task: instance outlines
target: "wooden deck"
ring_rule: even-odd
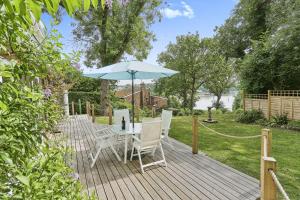
[[[118,161],[110,150],[103,150],[100,157],[93,168],[90,168],[90,162],[88,155],[93,146],[93,137],[91,125],[86,115],[82,115],[74,119],[69,119],[59,126],[60,130],[67,136],[66,145],[72,146],[76,152],[71,157],[72,165],[79,176],[79,180],[84,186],[88,195],[95,194],[98,199],[118,200],[125,199],[152,199],[156,200],[161,199],[194,199],[200,199],[205,200],[211,199],[232,200],[255,199],[259,198],[259,184],[258,180],[229,167],[202,154],[192,155],[190,147],[174,140],[175,150],[172,150],[168,145],[164,145],[165,156],[168,164],[168,168],[157,166],[146,169],[145,173],[141,175],[138,160],[133,161],[126,164]],[[147,156],[142,159],[146,162],[152,159],[152,156]],[[155,153],[159,156],[159,150]]]

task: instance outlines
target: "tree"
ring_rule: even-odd
[[[268,36],[259,41],[255,41],[253,45],[253,50],[246,56],[242,63],[241,74],[240,73],[242,86],[248,93],[265,93],[269,90],[295,90],[300,89],[300,48],[300,33],[299,12],[295,12],[288,17],[288,22],[280,27],[272,36]]]
[[[218,97],[215,103],[216,109],[220,108],[220,100],[223,93],[228,91],[232,87],[233,87],[235,82],[234,75],[234,70],[236,63],[236,59],[232,58],[227,58],[221,54],[220,44],[218,38],[208,38],[203,41],[207,47],[206,58],[207,58],[206,67],[207,68],[206,73],[206,80],[204,84],[204,88],[205,88],[211,93]]]
[[[98,68],[111,64],[113,64],[120,61],[124,55],[131,55],[135,57],[139,60],[146,58],[151,48],[150,42],[154,39],[154,34],[149,31],[149,27],[159,15],[158,7],[162,1],[158,0],[133,0],[124,6],[117,1],[112,2],[111,8],[106,4],[103,9],[101,7],[96,10],[94,9],[89,9],[88,13],[78,12],[76,15],[78,22],[74,31],[75,39],[85,45],[85,64],[88,66],[95,66]],[[108,99],[109,81],[101,81],[101,113],[103,114],[108,104]]]
[[[216,36],[220,42],[221,47],[223,55],[227,57],[242,58],[245,54],[247,50],[251,47],[251,40],[256,40],[260,38],[264,34],[267,29],[267,21],[266,17],[268,13],[271,1],[269,0],[241,0],[235,7],[231,16],[226,20],[225,24],[221,26],[216,28]]]
[[[299,37],[299,15],[300,5],[298,0],[277,0],[273,1],[267,0],[252,0],[254,1],[241,0],[235,8],[231,17],[226,21],[224,25],[216,29],[216,38],[220,41],[221,53],[227,58],[233,57],[242,59],[241,65],[237,65],[237,71],[241,80],[241,85],[247,92],[256,93],[265,93],[271,89],[299,89]]]
[[[192,113],[195,102],[196,102],[197,98],[197,92],[200,87],[204,84],[206,77],[206,56],[207,48],[204,43],[200,38],[198,33],[185,35],[177,36],[175,44],[170,43],[168,46],[166,51],[160,54],[157,61],[166,67],[179,71],[179,73],[169,78],[165,78],[160,80],[156,82],[156,91],[160,93],[164,93],[166,96],[173,95],[177,97],[182,100],[182,107],[188,107]]]
[[[208,70],[206,82],[205,81],[204,87],[209,90],[210,93],[214,94],[217,98],[215,105],[216,109],[220,109],[220,101],[223,94],[233,87],[235,83],[234,74],[234,70],[235,60],[233,59],[225,60],[227,59],[223,56],[219,55],[215,55],[213,61],[208,64]]]

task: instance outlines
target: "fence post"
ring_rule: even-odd
[[[88,116],[88,101],[86,101],[86,113]]]
[[[261,141],[261,155],[262,159],[264,157],[269,157],[271,156],[272,140],[272,133],[270,129],[262,129],[261,136],[262,134]],[[266,155],[264,154],[265,150],[267,154]],[[265,139],[266,141],[266,148],[265,145]]]
[[[109,105],[108,116],[109,114],[109,125],[112,125],[112,107],[113,106]]]
[[[245,90],[242,91],[243,105],[243,109],[244,113],[246,111],[245,104],[246,106],[245,101]]]
[[[91,114],[91,104],[92,103],[88,102],[88,115],[90,118]]]
[[[95,123],[95,113],[94,108],[95,110],[94,104],[92,104],[92,122]]]
[[[136,121],[139,122],[139,113],[140,115],[139,111],[139,107],[137,106],[135,114],[136,116]]]
[[[264,158],[266,157],[270,157],[271,155],[272,136],[270,129],[262,129],[261,132],[261,165],[260,174],[261,194],[263,194],[263,182],[265,174],[264,171]]]
[[[75,114],[74,101],[73,102],[72,100],[72,115],[76,115]]]
[[[82,108],[81,101],[82,100],[78,99],[79,113],[81,116],[82,112]]]
[[[154,104],[152,107],[152,117],[153,119],[156,115],[156,108]]]
[[[274,170],[272,171],[276,172],[276,161],[274,158],[270,157],[265,157],[261,160],[263,160],[262,165],[261,163],[263,169],[263,173],[261,177],[261,200],[277,200],[277,188],[269,171],[270,170]]]
[[[268,90],[268,120],[272,119],[271,118],[272,113],[271,112],[271,90]]]
[[[194,115],[192,119],[192,153],[194,154],[198,154],[198,117]]]

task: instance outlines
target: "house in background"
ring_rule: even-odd
[[[141,108],[146,107],[150,108],[154,106],[159,109],[167,107],[167,98],[158,96],[152,96],[149,88],[148,90],[143,82],[140,84],[140,88],[136,89],[133,94],[135,102],[135,106],[139,107]],[[121,89],[116,92],[116,96],[130,103],[131,103],[132,99],[132,94],[131,89],[127,88],[129,89],[123,88],[125,89]]]

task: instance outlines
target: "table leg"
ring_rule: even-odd
[[[126,133],[125,138],[125,143],[124,148],[125,146],[124,153],[124,162],[126,165],[127,159],[127,150],[128,146],[127,148],[128,142],[128,136]]]

